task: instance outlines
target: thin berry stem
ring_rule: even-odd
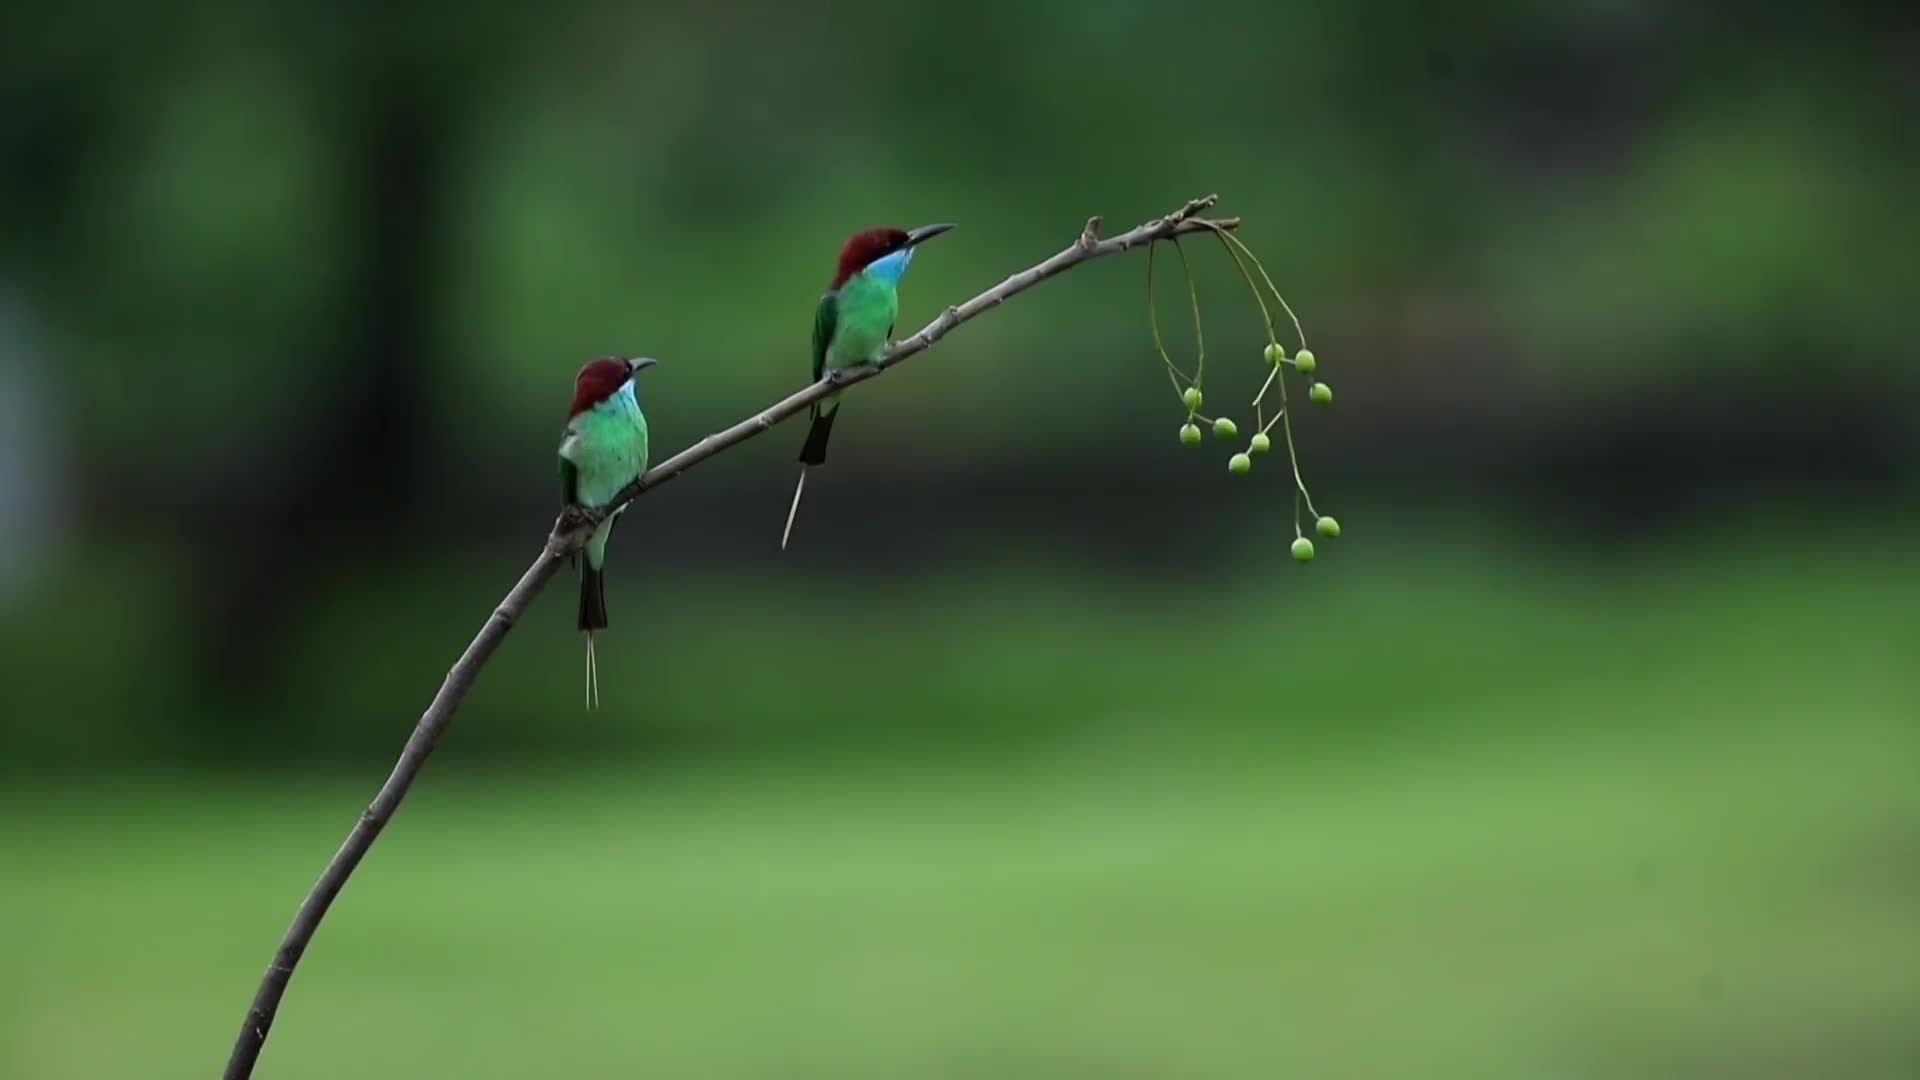
[[[1194,322],[1197,355],[1195,376],[1193,382],[1196,387],[1200,387],[1204,376],[1204,363],[1205,353],[1203,323],[1201,317],[1197,293],[1190,262],[1177,238],[1173,238],[1172,242],[1182,262],[1184,279],[1189,293]]]
[[[1147,251],[1147,290],[1149,322],[1155,347],[1166,368],[1177,395],[1182,392],[1181,378],[1192,384],[1195,380],[1173,361],[1164,344],[1157,320],[1157,308],[1154,289],[1154,272],[1156,243],[1149,243]]]
[[[1274,283],[1259,259],[1244,242],[1226,230],[1215,228],[1213,233],[1231,248],[1234,248],[1251,260],[1274,297],[1286,312],[1294,327],[1300,342],[1300,350],[1308,347],[1306,336],[1300,321]]]

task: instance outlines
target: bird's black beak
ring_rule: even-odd
[[[952,229],[954,225],[950,223],[943,223],[920,226],[908,232],[907,247],[912,247]]]
[[[630,376],[636,375],[643,369],[651,367],[658,363],[656,359],[649,357],[634,357],[627,361],[629,368]]]

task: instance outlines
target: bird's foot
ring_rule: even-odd
[[[829,368],[826,374],[826,380],[829,385],[835,387],[843,386],[851,380],[854,370],[850,368]]]
[[[564,532],[572,532],[585,527],[590,523],[590,519],[586,511],[577,505],[569,505],[562,510],[556,526],[557,531]]]

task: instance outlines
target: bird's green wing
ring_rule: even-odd
[[[837,301],[835,292],[829,292],[823,295],[816,310],[813,338],[813,379],[817,382],[825,372],[826,353],[833,337],[837,322]]]

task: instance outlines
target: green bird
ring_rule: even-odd
[[[826,374],[879,362],[889,347],[898,312],[898,284],[919,244],[954,228],[951,224],[933,224],[914,229],[872,228],[853,233],[844,243],[839,254],[835,276],[816,308],[812,348],[814,382]],[[824,464],[829,437],[840,406],[838,391],[812,406],[810,429],[799,455],[801,470],[780,546],[785,550],[810,467]]]
[[[574,394],[558,455],[563,504],[592,510],[606,506],[620,491],[643,474],[648,464],[648,425],[637,398],[634,377],[640,371],[657,363],[654,359],[607,356],[586,363],[576,374]],[[587,662],[587,707],[599,704],[594,634],[608,626],[605,592],[606,545],[624,506],[598,525],[581,554],[576,557],[580,581],[578,628],[585,639]]]

